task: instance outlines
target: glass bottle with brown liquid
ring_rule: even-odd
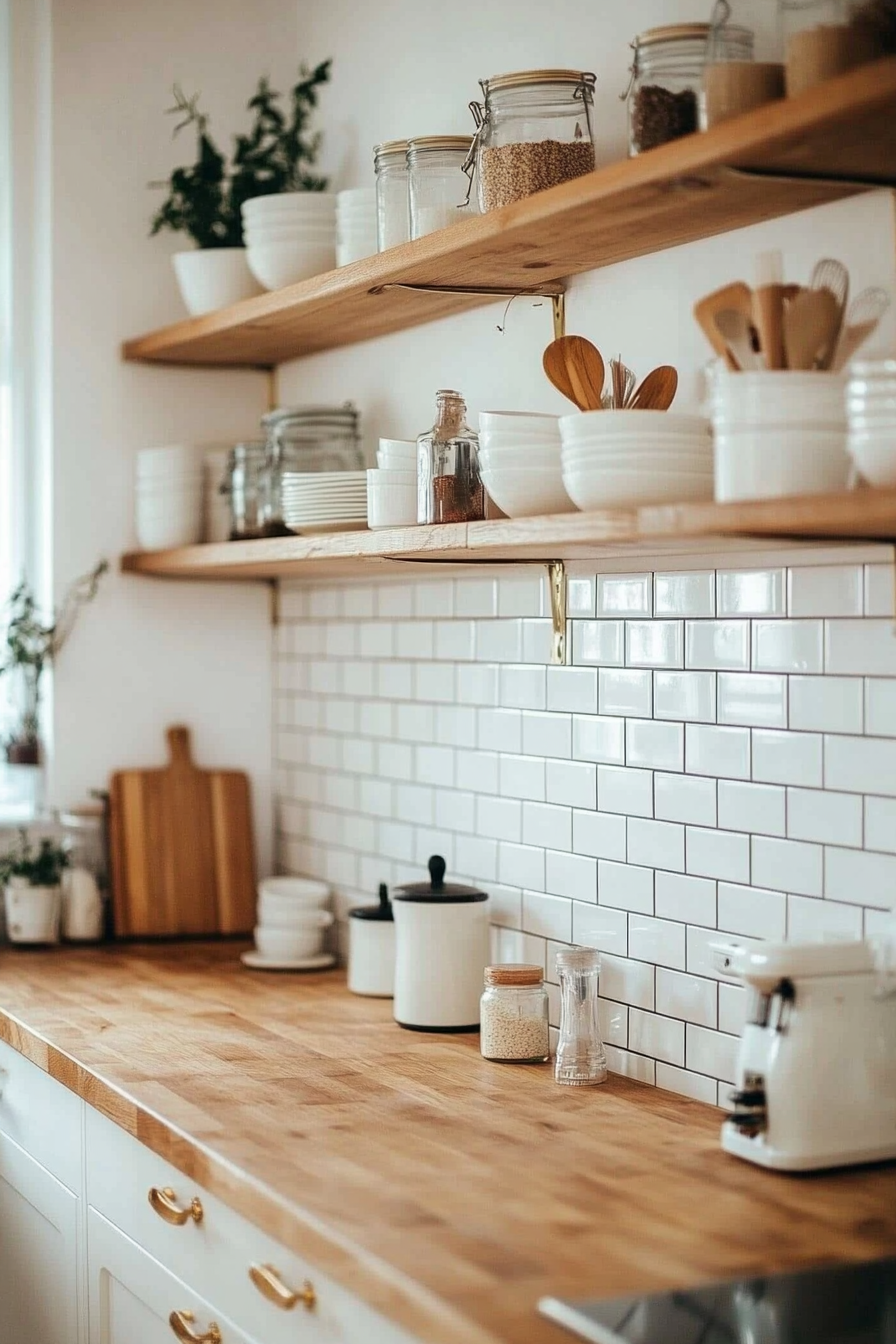
[[[482,520],[485,516],[485,493],[480,476],[478,435],[465,423],[466,406],[462,396],[457,391],[441,390],[437,392],[437,416],[433,428],[418,437],[417,462],[418,494],[417,519],[419,523],[456,523]]]

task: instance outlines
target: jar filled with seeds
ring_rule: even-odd
[[[653,28],[639,35],[632,44],[634,55],[628,92],[629,153],[633,156],[698,130],[698,103],[710,30],[709,23],[687,23]],[[752,34],[738,27],[726,38],[719,37],[718,58],[735,59],[725,43],[737,44],[746,34],[743,59],[748,60],[752,58]]]
[[[593,117],[594,74],[582,71],[549,69],[507,74],[480,81],[485,103],[470,104],[478,128],[468,166],[471,172],[475,163],[480,211],[487,212],[590,172],[595,168]]]
[[[407,156],[408,140],[394,140],[377,145],[374,150],[374,160],[376,180],[377,234],[378,251],[382,251],[408,241],[410,237],[409,189]]]
[[[485,988],[481,999],[480,1044],[482,1056],[495,1062],[512,1063],[544,1063],[550,1058],[548,998],[543,982],[543,970],[536,965],[502,964],[487,967],[485,971]]]
[[[419,436],[417,442],[417,480],[418,498],[417,519],[419,523],[450,523],[479,521],[485,517],[485,492],[480,476],[478,435],[465,423],[466,406],[462,396],[454,390],[440,390],[437,394],[437,416],[432,429]]]

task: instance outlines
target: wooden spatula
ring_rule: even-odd
[[[635,392],[629,404],[629,409],[656,410],[664,411],[669,408],[677,392],[678,380],[677,370],[672,366],[659,366],[647,375]]]
[[[749,321],[742,312],[731,309],[725,309],[715,315],[715,324],[717,329],[724,338],[728,349],[735,361],[735,367],[741,370],[757,370],[764,367],[762,357],[755,352],[753,345],[753,330]]]
[[[745,282],[737,281],[729,284],[699,300],[695,305],[693,310],[694,316],[716,354],[724,359],[729,369],[735,368],[735,363],[726,342],[717,329],[715,321],[716,314],[727,309],[731,309],[742,312],[748,321],[752,321],[752,292]]]
[[[841,318],[840,304],[834,295],[826,289],[813,289],[802,292],[787,305],[784,315],[784,339],[787,367],[792,370],[808,370],[818,367],[818,363],[837,336]]]
[[[605,372],[603,359],[596,347],[584,337],[572,335],[559,338],[551,343],[546,349],[543,356],[543,368],[549,380],[562,394],[582,411],[601,409],[601,398]]]

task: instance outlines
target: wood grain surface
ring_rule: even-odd
[[[0,1037],[263,1229],[431,1344],[569,1344],[570,1337],[535,1314],[542,1294],[586,1296],[691,1284],[714,1277],[881,1256],[896,1251],[896,1165],[799,1178],[763,1171],[720,1151],[718,1110],[613,1075],[603,1088],[563,1089],[553,1083],[549,1067],[500,1066],[481,1060],[477,1039],[402,1032],[391,1020],[391,1003],[350,996],[340,972],[279,976],[241,969],[233,946],[195,944],[0,954]]]

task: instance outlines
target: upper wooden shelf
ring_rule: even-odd
[[[183,321],[124,344],[124,357],[130,360],[209,366],[273,367],[293,358],[402,330],[492,301],[488,296],[420,293],[397,289],[374,292],[383,285],[417,284],[516,289],[551,286],[572,275],[852,195],[868,186],[896,184],[896,56],[842,75],[796,98],[774,103],[712,129],[605,168],[517,203],[301,283],[195,319]]]
[[[523,519],[394,529],[193,546],[168,551],[133,553],[123,556],[122,570],[141,575],[182,579],[249,580],[370,574],[390,568],[424,567],[440,561],[463,565],[561,560],[592,560],[628,550],[645,554],[719,552],[759,541],[896,541],[896,490],[868,490],[832,495],[806,496],[725,504],[706,503],[608,510]]]

